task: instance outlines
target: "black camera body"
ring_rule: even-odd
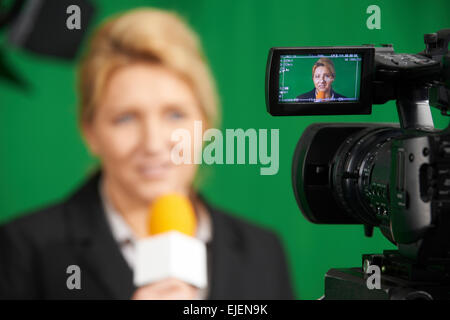
[[[363,255],[363,265],[377,264],[383,272],[383,289],[370,291],[364,282],[367,277],[361,269],[331,269],[326,277],[325,298],[450,299],[450,128],[440,131],[434,129],[430,105],[440,109],[443,115],[448,115],[450,92],[450,55],[448,51],[450,28],[425,35],[426,50],[418,54],[396,54],[390,44],[376,49],[370,45],[358,47],[272,48],[269,53],[266,76],[266,102],[268,112],[274,116],[287,115],[369,114],[373,104],[382,104],[390,100],[396,100],[400,124],[348,123],[319,123],[308,126],[298,143],[293,157],[292,180],[295,197],[302,213],[310,222],[322,224],[364,224],[366,235],[371,236],[374,227],[379,227],[382,233],[398,247],[398,251],[387,251],[383,254]],[[312,79],[315,89],[308,91],[307,84]],[[312,68],[312,76],[307,68]],[[297,95],[302,90],[307,92]]]

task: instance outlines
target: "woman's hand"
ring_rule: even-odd
[[[197,298],[198,293],[198,289],[182,281],[173,278],[169,278],[155,283],[138,288],[133,295],[131,299],[134,300],[192,300]]]

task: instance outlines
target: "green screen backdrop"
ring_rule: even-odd
[[[277,175],[261,176],[259,165],[216,165],[207,167],[209,176],[201,190],[212,203],[259,225],[272,229],[280,235],[286,249],[297,299],[317,299],[323,294],[324,275],[330,267],[351,267],[361,265],[361,253],[375,253],[394,248],[377,230],[372,238],[364,238],[362,226],[311,225],[301,214],[296,204],[291,186],[291,161],[296,144],[306,126],[316,122],[399,122],[394,102],[374,106],[372,115],[348,116],[272,117],[265,110],[264,83],[267,55],[270,47],[350,45],[393,43],[397,52],[420,52],[423,48],[423,34],[450,27],[450,0],[348,0],[344,1],[258,0],[190,0],[93,0],[97,7],[94,26],[109,15],[138,6],[154,6],[176,11],[186,18],[201,38],[219,88],[223,110],[222,128],[280,129],[280,167]],[[64,198],[80,185],[96,162],[88,153],[79,134],[76,117],[75,62],[67,62],[38,56],[10,47],[6,44],[4,31],[0,31],[0,43],[6,62],[28,82],[29,90],[21,90],[0,78],[0,221],[6,221]],[[370,15],[366,13],[368,5],[379,5],[381,12],[381,29],[368,29],[366,22]],[[434,109],[435,124],[441,128],[448,123]]]

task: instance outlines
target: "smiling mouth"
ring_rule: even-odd
[[[171,167],[170,163],[161,163],[163,164],[142,165],[137,168],[139,175],[146,179],[158,179],[165,178],[169,172],[171,168]]]

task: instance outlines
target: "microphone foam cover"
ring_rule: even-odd
[[[194,209],[192,204],[188,197],[180,194],[173,193],[164,195],[156,199],[150,207],[148,231],[150,236],[171,231],[178,231],[192,237],[194,237],[196,229],[196,218]]]
[[[324,99],[325,97],[325,92],[323,91],[318,91],[317,94],[316,99]]]

